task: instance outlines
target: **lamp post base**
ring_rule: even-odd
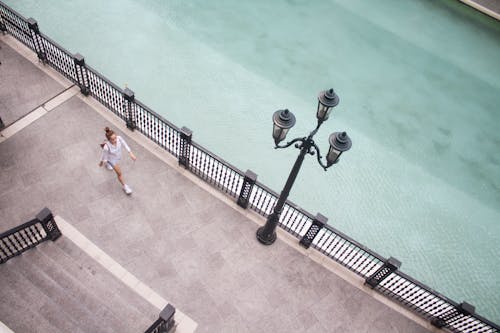
[[[274,230],[272,233],[268,234],[265,233],[265,227],[261,227],[257,230],[256,235],[256,236],[259,242],[265,245],[270,245],[274,243],[277,237],[276,233]]]

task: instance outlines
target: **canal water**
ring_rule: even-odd
[[[476,311],[498,323],[500,318],[500,23],[454,0],[382,0],[374,2],[358,0],[314,0],[238,1],[82,0],[64,1],[8,0],[8,4],[26,16],[36,18],[42,31],[71,51],[83,54],[87,62],[118,84],[133,89],[137,98],[177,125],[190,127],[194,133],[194,139],[242,170],[250,169],[258,174],[259,180],[279,192],[284,184],[298,150],[273,150],[271,115],[276,109],[287,108],[296,114],[297,124],[289,134],[290,138],[307,135],[316,125],[315,113],[319,91],[333,87],[340,97],[340,103],[315,137],[324,155],[328,148],[327,137],[333,131],[346,130],[352,139],[354,147],[342,156],[339,164],[324,172],[313,157],[307,158],[291,194],[291,200],[314,214],[319,212],[328,217],[331,225],[385,256],[393,256],[402,261],[402,270],[457,301],[466,301],[476,306]]]

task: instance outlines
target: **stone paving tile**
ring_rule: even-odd
[[[422,327],[362,292],[279,240],[271,247],[263,246],[255,240],[256,224],[185,177],[176,169],[164,163],[128,137],[126,131],[117,130],[126,140],[138,157],[135,163],[125,155],[121,163],[125,179],[135,189],[132,196],[125,196],[113,173],[97,166],[104,127],[111,125],[77,97],[73,97],[15,135],[0,144],[0,228],[5,229],[19,224],[46,206],[68,221],[110,256],[199,324],[198,332],[308,331],[313,332],[427,332]]]
[[[22,57],[8,45],[0,40],[0,59],[1,63],[0,68],[0,116],[6,126],[11,124],[54,96],[63,91],[64,87],[35,67],[29,61]]]
[[[229,333],[234,332],[250,332],[255,331],[247,323],[244,318],[244,315],[239,314],[237,310],[232,303],[227,301],[217,306],[218,313],[219,313],[223,321],[223,324],[220,331]]]

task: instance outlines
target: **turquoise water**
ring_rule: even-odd
[[[41,30],[73,52],[83,53],[88,63],[122,86],[127,85],[136,92],[136,97],[179,126],[186,126],[194,130],[194,139],[243,170],[250,169],[257,173],[261,181],[278,191],[283,187],[298,150],[273,150],[271,115],[275,110],[286,107],[295,113],[298,122],[288,137],[304,136],[315,127],[316,95],[321,90],[333,87],[342,100],[316,137],[316,141],[326,154],[328,134],[345,129],[353,139],[353,148],[343,156],[341,163],[324,172],[312,157],[305,161],[290,198],[312,213],[319,212],[329,217],[329,223],[385,256],[394,256],[403,262],[401,269],[458,302],[464,300],[476,306],[476,312],[500,323],[500,23],[454,1],[383,0],[372,2],[358,0],[304,1],[180,1],[98,0],[52,1],[5,1],[24,15],[38,19]]]

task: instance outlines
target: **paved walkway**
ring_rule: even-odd
[[[256,224],[240,210],[213,195],[184,175],[185,171],[174,164],[166,164],[162,159],[172,161],[166,153],[159,157],[132,139],[140,136],[115,125],[86,103],[89,98],[68,94],[65,102],[56,107],[41,106],[41,117],[15,134],[0,142],[0,230],[5,230],[30,219],[45,205],[76,228],[120,264],[155,291],[198,323],[198,332],[429,332],[425,328],[344,280],[281,240],[270,247],[263,246],[255,240]],[[29,97],[20,114],[31,111],[66,87],[49,79],[34,65],[19,64],[24,60],[14,61],[8,57],[21,58],[2,43],[2,70],[13,73],[8,82],[0,75],[0,118],[9,112],[6,107],[17,104],[19,94]],[[134,163],[125,156],[122,166],[126,180],[135,190],[132,196],[125,195],[112,172],[97,166],[100,154],[99,144],[103,138],[103,127],[112,125],[125,138],[139,159]],[[41,91],[47,91],[35,100],[29,100],[31,94],[36,95]],[[24,85],[15,84],[17,79]]]

